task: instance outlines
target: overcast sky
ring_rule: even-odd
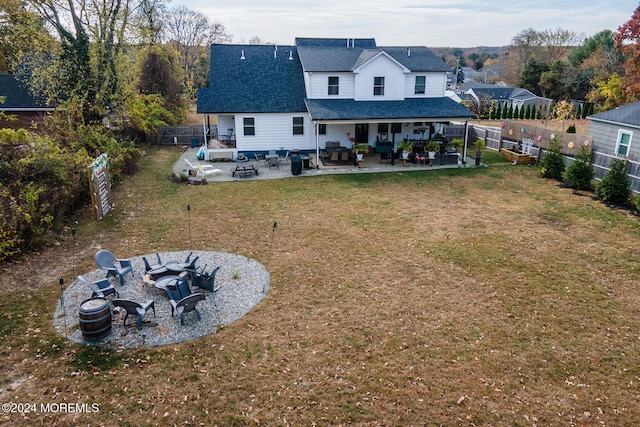
[[[247,43],[255,35],[263,42],[291,45],[296,37],[375,38],[379,46],[406,45],[419,45],[433,47],[503,46],[509,44],[515,35],[528,28],[538,31],[561,28],[574,31],[583,36],[591,36],[606,28],[613,31],[629,20],[639,4],[637,0],[439,0],[249,0],[173,0],[169,6],[181,4],[223,24],[235,43]]]

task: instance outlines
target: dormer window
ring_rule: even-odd
[[[383,96],[384,94],[384,82],[385,78],[383,77],[374,77],[374,82],[373,95],[376,96]]]
[[[339,95],[339,77],[337,76],[329,76],[328,79],[328,95]]]
[[[415,85],[414,94],[425,94],[426,84],[426,76],[416,76],[415,79]]]

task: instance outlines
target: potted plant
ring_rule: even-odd
[[[456,138],[451,141],[452,146],[460,153],[462,148],[464,144],[464,139],[460,138]]]
[[[406,161],[408,160],[409,156],[413,149],[413,144],[414,143],[409,140],[405,139],[398,144],[398,149],[402,150],[402,158],[403,166],[406,166]]]
[[[369,152],[370,148],[368,144],[364,143],[359,143],[361,144],[354,144],[352,147],[352,152],[356,154],[356,159],[358,163],[358,167],[361,167],[361,163],[365,154]]]
[[[432,160],[435,159],[436,152],[439,148],[439,146],[438,142],[434,140],[430,140],[425,147],[428,154],[428,157],[430,161],[430,164],[432,164]]]

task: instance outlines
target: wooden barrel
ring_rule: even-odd
[[[79,309],[79,322],[83,337],[87,339],[99,339],[108,335],[111,331],[112,316],[108,301],[104,298],[91,298],[82,302]]]

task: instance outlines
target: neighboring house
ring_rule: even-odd
[[[611,159],[618,158],[627,160],[627,172],[635,192],[640,192],[640,101],[587,117],[590,120],[588,134],[593,137],[593,148],[594,154],[592,160],[597,179],[601,179],[608,172]]]
[[[221,133],[234,132],[237,151],[296,150],[314,151],[324,148],[327,141],[339,141],[342,146],[351,147],[352,139],[357,143],[366,143],[375,148],[378,141],[398,142],[420,131],[432,133],[453,121],[465,121],[475,117],[472,112],[445,96],[448,66],[426,47],[378,47],[374,39],[320,39],[298,38],[294,46],[216,44],[211,47],[210,85],[198,93],[198,113],[203,114],[203,123],[209,123],[208,116],[215,115]]]
[[[8,121],[0,120],[0,128],[27,128],[31,127],[32,122],[41,120],[48,111],[52,111],[55,109],[48,106],[43,99],[39,99],[33,96],[25,85],[13,75],[3,74],[0,77],[0,111],[18,119]]]
[[[500,85],[496,85],[474,82],[466,82],[457,89],[458,97],[462,98],[461,94],[465,94],[472,98],[476,103],[482,101],[493,104],[498,103],[504,108],[517,107],[520,111],[528,105],[536,107],[536,111],[543,107],[548,112],[552,103],[552,99],[540,97],[534,94],[527,89],[507,87]]]

